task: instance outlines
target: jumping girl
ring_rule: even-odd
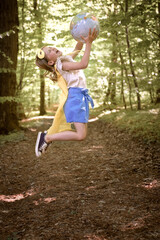
[[[66,99],[63,106],[64,116],[66,123],[70,124],[73,123],[76,131],[69,130],[65,130],[55,131],[54,127],[56,119],[54,119],[53,124],[47,132],[39,132],[37,138],[35,149],[36,156],[38,157],[45,152],[50,143],[57,141],[80,141],[85,139],[87,134],[87,124],[89,117],[89,101],[92,107],[94,106],[92,98],[88,95],[88,90],[86,87],[86,81],[85,76],[82,69],[87,68],[89,61],[90,54],[92,42],[96,39],[97,33],[95,29],[91,32],[91,28],[88,35],[86,38],[82,37],[85,43],[85,50],[80,62],[76,62],[73,60],[82,48],[84,43],[77,42],[76,46],[72,54],[70,55],[63,56],[61,51],[55,48],[46,46],[41,49],[37,50],[36,61],[37,66],[46,70],[52,74],[51,78],[54,80],[59,82],[64,80],[66,85],[67,92]],[[61,125],[61,117],[60,116],[59,125]],[[60,110],[60,115],[62,112]]]

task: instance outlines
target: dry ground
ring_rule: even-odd
[[[36,125],[25,130],[25,137],[22,141],[16,142],[10,142],[0,146],[0,174],[1,178],[0,185],[0,240],[93,240],[160,240],[160,227],[159,229],[160,217],[159,207],[160,201],[160,183],[158,173],[158,162],[160,162],[160,146],[149,146],[139,141],[134,139],[126,133],[119,131],[114,127],[98,120],[88,124],[88,136],[86,140],[82,142],[57,142],[52,144],[45,155],[37,159],[34,154],[34,146],[38,130],[46,130],[51,123],[51,120],[41,120],[38,128]]]

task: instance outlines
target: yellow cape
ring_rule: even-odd
[[[72,123],[67,123],[66,120],[64,112],[63,107],[67,99],[68,95],[68,90],[66,82],[60,73],[55,68],[56,74],[57,72],[57,76],[58,84],[62,92],[60,96],[60,101],[59,106],[57,110],[51,127],[48,129],[47,134],[53,134],[64,131],[72,131],[71,124]]]

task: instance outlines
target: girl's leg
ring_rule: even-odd
[[[87,134],[87,124],[85,123],[74,123],[74,125],[76,129],[75,133],[74,131],[66,131],[58,133],[46,135],[45,137],[45,141],[48,143],[52,142],[53,141],[80,141],[85,139]]]
[[[44,154],[49,145],[52,141],[79,141],[84,140],[87,134],[87,124],[83,123],[74,123],[76,129],[75,133],[74,131],[66,131],[54,134],[51,134],[45,135],[45,133],[39,132],[37,138],[35,149],[36,156],[39,157],[40,157],[43,152]]]

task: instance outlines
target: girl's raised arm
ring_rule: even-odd
[[[81,42],[77,42],[77,43],[74,50],[73,49],[73,53],[71,55],[73,59],[77,56],[79,52],[82,48],[83,47],[83,43]]]
[[[64,71],[75,70],[83,69],[87,68],[89,61],[90,54],[92,42],[96,39],[97,34],[97,30],[96,32],[95,28],[91,34],[91,28],[88,35],[86,38],[85,38],[81,36],[85,42],[86,44],[86,45],[85,49],[84,54],[80,62],[63,62],[62,68]]]

